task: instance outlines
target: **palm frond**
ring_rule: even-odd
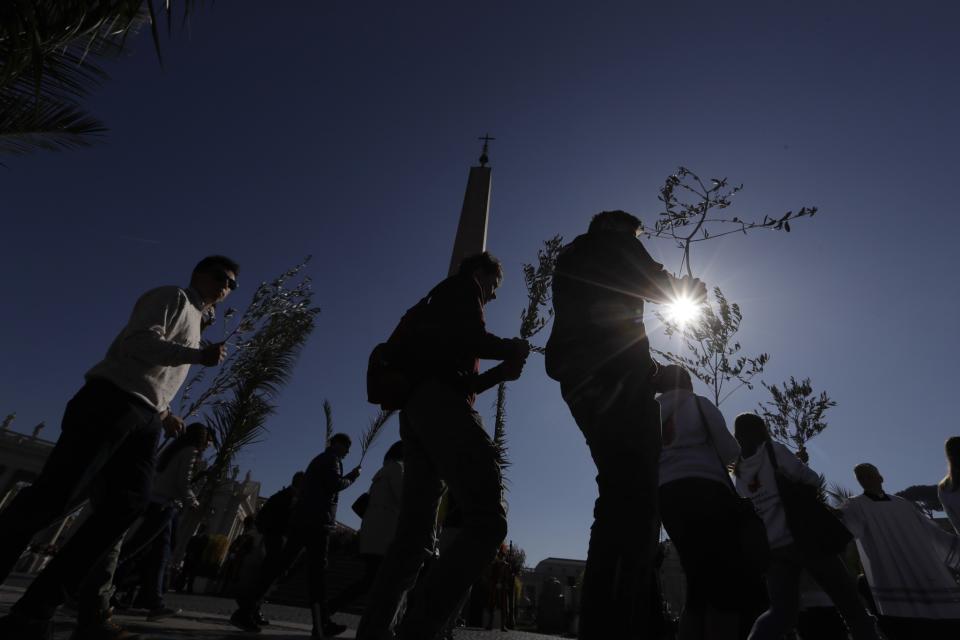
[[[27,102],[7,101],[8,92],[4,92],[0,97],[5,106],[0,109],[0,153],[21,155],[38,149],[53,150],[73,149],[90,146],[107,130],[104,125],[75,105],[68,102],[43,101],[31,103]]]
[[[236,456],[243,448],[261,441],[265,434],[267,418],[275,411],[275,407],[252,385],[242,385],[234,389],[231,398],[216,405],[207,421],[207,425],[214,431],[218,446],[212,467],[221,471],[230,467]]]
[[[25,75],[38,79],[48,72],[55,61],[67,54],[79,57],[82,62],[87,54],[110,55],[120,51],[125,33],[142,25],[141,0],[31,0],[11,3],[0,15],[0,59],[4,62],[0,70],[0,84]]]
[[[362,463],[368,450],[377,438],[388,421],[397,412],[394,410],[381,410],[370,422],[367,428],[361,434],[360,440],[361,456],[360,462]]]
[[[334,427],[331,404],[328,399],[325,399],[323,403],[323,407],[325,419],[325,444],[328,445],[334,433]]]
[[[500,467],[502,473],[511,465],[508,455],[508,448],[506,434],[506,383],[500,383],[497,388],[496,409],[494,428],[494,432],[492,441],[496,452],[497,461]]]
[[[832,483],[826,491],[827,496],[833,501],[834,506],[838,507],[851,498],[854,497],[854,492],[844,486],[837,483]]]
[[[53,150],[86,146],[92,141],[90,137],[107,131],[94,117],[85,114],[78,101],[100,85],[108,76],[97,64],[98,59],[115,56],[123,51],[129,35],[149,22],[158,58],[162,61],[154,0],[18,0],[6,3],[0,13],[0,101],[3,111],[18,114],[14,121],[19,127],[0,127],[0,134],[4,139],[0,151],[20,154],[39,149]],[[37,126],[54,116],[52,104],[66,112],[52,122],[57,126]],[[196,0],[180,0],[185,20]],[[169,27],[173,0],[165,0],[164,7]],[[34,122],[23,127],[23,116],[34,110]]]

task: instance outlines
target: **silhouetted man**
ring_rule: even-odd
[[[464,259],[457,274],[441,282],[403,319],[389,342],[416,376],[416,383],[400,414],[400,432],[404,447],[404,474],[403,497],[397,532],[373,587],[356,637],[365,640],[382,640],[393,637],[389,628],[404,592],[413,586],[424,559],[433,549],[438,509],[445,483],[462,511],[462,530],[447,552],[436,561],[417,587],[422,593],[405,616],[399,633],[402,638],[430,640],[440,631],[465,592],[495,555],[508,530],[502,498],[502,480],[497,452],[473,406],[476,394],[506,380],[518,379],[530,347],[524,339],[505,340],[486,332],[483,306],[493,299],[503,276],[500,263],[487,252]],[[506,361],[480,375],[479,358]]]
[[[349,452],[351,440],[347,434],[338,433],[332,436],[326,450],[311,461],[304,474],[284,545],[276,561],[262,566],[258,581],[245,595],[237,599],[239,609],[232,614],[231,621],[235,626],[248,631],[259,631],[258,615],[263,599],[275,581],[289,569],[303,550],[306,554],[308,589],[313,625],[313,636],[320,638],[334,636],[344,631],[346,627],[333,622],[326,611],[326,584],[325,580],[329,535],[335,524],[339,493],[351,485],[362,471],[359,466],[344,476],[341,461]]]
[[[298,471],[293,475],[290,486],[285,487],[269,497],[256,515],[256,525],[258,530],[262,535],[264,553],[263,566],[274,566],[281,561],[283,547],[290,529],[290,524],[303,480],[304,472]],[[261,626],[267,626],[269,622],[259,609],[254,614],[254,621]]]
[[[201,523],[195,533],[187,543],[185,550],[181,578],[183,582],[183,590],[187,593],[193,594],[194,590],[194,582],[202,566],[204,552],[210,541],[206,523]]]
[[[256,515],[256,524],[258,531],[262,534],[265,554],[264,563],[273,563],[278,557],[289,530],[292,517],[304,476],[304,472],[298,471],[292,477],[291,484],[270,496]]]
[[[146,292],[135,304],[130,319],[109,348],[104,359],[86,373],[86,383],[67,405],[62,421],[62,433],[35,483],[19,493],[11,505],[0,515],[0,579],[5,579],[30,539],[89,494],[93,513],[30,586],[6,618],[0,619],[0,638],[47,638],[51,619],[65,592],[75,593],[87,572],[133,522],[146,505],[153,477],[156,449],[161,430],[172,436],[182,431],[183,422],[169,411],[169,404],[185,379],[191,364],[214,366],[222,361],[227,350],[222,343],[200,348],[200,335],[204,316],[236,287],[238,264],[224,256],[209,256],[194,267],[189,287],[165,286]],[[108,617],[77,633],[79,638],[128,638]]]
[[[546,350],[547,375],[560,382],[562,395],[584,435],[598,470],[597,480],[599,495],[595,504],[581,604],[580,639],[628,639],[644,637],[650,617],[650,592],[659,525],[656,500],[660,443],[660,421],[653,380],[657,370],[642,321],[644,299],[662,303],[685,290],[698,299],[706,295],[702,282],[676,279],[651,258],[637,238],[642,226],[637,218],[621,210],[597,213],[586,232],[564,247],[558,257],[553,282],[554,322]]]

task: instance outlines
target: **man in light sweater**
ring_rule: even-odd
[[[226,355],[226,347],[221,343],[200,347],[200,336],[204,315],[236,288],[238,264],[223,256],[209,256],[195,266],[189,287],[165,286],[148,291],[136,302],[129,320],[109,348],[104,359],[87,372],[85,386],[68,402],[62,421],[62,433],[35,483],[21,491],[0,517],[0,580],[4,580],[33,536],[89,496],[93,512],[16,603],[8,616],[0,619],[0,638],[43,639],[49,637],[52,615],[63,600],[63,592],[74,593],[90,568],[132,523],[146,505],[154,470],[156,450],[161,430],[172,436],[182,431],[183,423],[168,407],[187,376],[190,365],[217,366]],[[105,619],[99,638],[125,638],[124,632]]]

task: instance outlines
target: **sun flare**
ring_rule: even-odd
[[[666,316],[668,320],[682,327],[696,321],[700,314],[700,306],[690,298],[685,296],[680,296],[666,305]]]

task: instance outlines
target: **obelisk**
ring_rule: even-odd
[[[461,262],[465,257],[485,251],[491,189],[491,169],[488,165],[488,143],[494,139],[487,134],[477,139],[484,141],[482,153],[479,159],[479,166],[470,167],[467,185],[450,263],[448,276],[455,274]]]

